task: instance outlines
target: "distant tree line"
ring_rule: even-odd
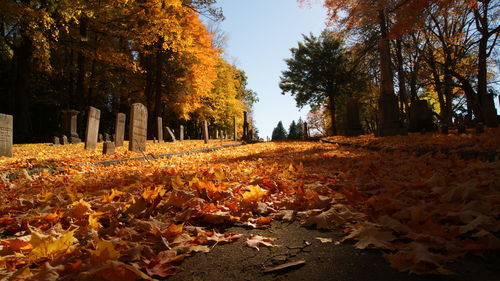
[[[272,141],[291,140],[300,140],[302,135],[303,136],[305,132],[303,132],[303,123],[302,119],[299,119],[296,123],[294,119],[291,123],[288,132],[284,127],[282,121],[279,121],[277,125],[273,130],[272,135]]]

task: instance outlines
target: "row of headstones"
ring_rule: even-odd
[[[135,103],[131,105],[130,113],[129,136],[129,150],[143,153],[146,149],[148,110],[142,103]],[[0,156],[12,157],[13,133],[13,115],[0,114]],[[89,107],[85,135],[85,149],[95,149],[99,140],[99,134],[100,110],[93,107]],[[110,141],[110,136],[107,134],[103,147],[103,154],[113,154],[116,146],[123,146],[126,116],[124,113],[118,113],[117,116],[115,126],[114,142]],[[76,131],[77,125],[77,117],[78,111],[74,110],[63,111],[63,131],[68,133],[69,141],[67,135],[62,135],[62,144],[74,143],[78,143],[82,140],[80,140]],[[157,118],[157,134],[159,142],[163,142],[163,129],[161,116]],[[208,121],[203,121],[203,128],[204,142],[208,143],[209,138],[208,129]],[[249,138],[252,134],[248,132],[248,125],[246,111],[244,117],[245,129],[244,138]],[[236,117],[234,117],[234,140],[237,140],[237,130]],[[168,133],[174,142],[176,139],[174,133],[170,128],[166,127]],[[181,124],[180,129],[180,141],[184,140],[184,128]],[[53,137],[54,144],[61,144],[61,142],[58,137]],[[228,134],[221,131],[217,131],[217,135],[223,136]]]

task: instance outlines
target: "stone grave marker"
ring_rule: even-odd
[[[114,143],[110,141],[107,141],[103,143],[103,154],[110,155],[115,154],[115,145]]]
[[[426,132],[430,132],[435,131],[438,127],[434,124],[433,117],[433,111],[429,104],[427,100],[417,100],[412,102],[410,107],[408,131],[411,132],[421,132],[425,127]]]
[[[243,114],[244,114],[243,121],[243,139],[245,140],[249,139],[249,130],[248,115],[247,111],[244,111]]]
[[[63,110],[62,113],[63,113],[62,118],[63,121],[62,126],[63,134],[67,136],[69,136],[69,141],[72,143],[76,144],[81,142],[81,140],[78,135],[77,130],[77,123],[78,115],[79,111],[75,110]]]
[[[236,141],[237,141],[237,119],[235,115],[233,118],[233,130],[234,128],[233,135],[233,140]]]
[[[208,122],[206,120],[204,121],[203,122],[203,129],[204,143],[207,144],[208,144],[209,138],[208,126]]]
[[[346,104],[345,127],[344,126],[346,136],[357,136],[363,134],[363,132],[360,121],[359,115],[359,103],[358,99],[354,98],[349,98]]]
[[[55,146],[60,145],[60,141],[59,137],[55,136],[53,136],[53,145]]]
[[[125,125],[126,119],[126,115],[123,113],[118,113],[116,117],[115,130],[115,145],[116,147],[121,146],[123,146],[124,142]]]
[[[104,138],[102,133],[99,133],[98,135],[97,142],[99,142],[99,143],[104,141]]]
[[[12,157],[13,135],[13,116],[11,115],[4,114],[0,114],[0,156],[3,156]]]
[[[85,149],[95,149],[97,146],[98,136],[100,141],[102,141],[102,134],[98,134],[99,129],[100,115],[100,110],[91,106],[90,106],[88,111],[86,131],[85,138]]]
[[[179,130],[179,141],[184,141],[184,126],[182,125],[180,125]]]
[[[157,123],[156,121],[157,127],[157,138],[159,143],[163,143],[164,141],[163,132],[162,119],[161,117],[157,117]]]
[[[169,135],[172,141],[172,142],[176,142],[176,138],[174,133],[169,127],[165,127],[167,131],[167,132]]]
[[[483,123],[479,122],[478,122],[475,127],[476,131],[476,134],[480,134],[484,133],[484,127]]]
[[[104,133],[104,142],[108,142],[111,141],[111,137],[110,134],[106,133]]]
[[[442,125],[441,128],[441,134],[444,134],[445,135],[449,134],[449,129],[447,125]]]
[[[147,108],[143,104],[139,103],[135,103],[131,105],[130,115],[129,136],[129,150],[136,152],[146,152],[147,127],[148,115]]]
[[[62,135],[61,140],[62,138],[62,145],[67,145],[68,143],[68,139],[66,135]]]

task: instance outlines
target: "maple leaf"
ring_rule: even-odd
[[[255,202],[257,201],[268,192],[266,191],[259,186],[257,185],[251,185],[253,186],[249,186],[245,189],[248,191],[243,192],[242,196],[242,200],[246,202]]]
[[[0,245],[4,246],[4,247],[0,252],[2,255],[6,255],[11,253],[14,252],[27,251],[32,249],[33,247],[31,244],[26,241],[19,239],[15,238],[17,239],[9,239],[0,241]]]
[[[98,238],[95,244],[95,250],[88,249],[88,250],[91,254],[90,260],[93,265],[97,265],[102,264],[109,260],[116,260],[120,257],[120,253],[116,250],[115,251],[115,246],[113,242],[102,240]]]
[[[344,241],[350,239],[355,239],[359,241],[355,245],[356,248],[361,249],[369,248],[392,249],[396,247],[389,242],[397,238],[389,231],[382,231],[379,225],[367,222],[363,222],[355,226],[355,230],[353,231],[341,241]]]
[[[433,253],[429,251],[429,247],[422,243],[418,242],[411,242],[403,249],[393,254],[385,254],[384,257],[390,262],[391,266],[402,272],[407,271],[417,274],[430,274],[449,275],[454,273],[442,267],[440,263],[446,260],[446,258],[438,254]]]
[[[324,229],[329,229],[333,228],[337,226],[341,226],[348,222],[356,221],[364,217],[365,215],[358,213],[353,212],[348,208],[344,205],[340,204],[334,204],[329,210],[325,211],[318,215],[309,218],[305,220],[302,224],[305,226],[309,226],[316,225],[317,228]]]
[[[243,236],[241,235],[243,234],[233,233],[226,233],[222,234],[214,230],[211,234],[210,236],[206,236],[206,239],[209,241],[213,241],[217,243],[229,242],[233,242],[233,241],[238,239]]]
[[[143,280],[154,281],[158,281],[150,277],[142,272],[133,265],[128,265],[124,263],[118,261],[112,260],[108,260],[104,265],[94,267],[88,271],[82,272],[77,276],[76,280],[86,280],[91,281],[95,280],[118,281],[136,281],[138,278]]]
[[[124,194],[124,192],[116,190],[117,189],[112,189],[110,194],[108,195],[104,195],[103,198],[101,202],[105,203],[109,203],[113,201],[114,201],[115,198],[119,197]]]
[[[73,249],[73,244],[77,241],[74,237],[74,234],[77,229],[76,227],[72,230],[68,231],[60,236],[59,238],[54,238],[51,236],[38,232],[33,229],[30,229],[31,233],[31,238],[29,243],[32,245],[33,249],[29,255],[29,260],[36,260],[42,258],[50,257],[58,252],[63,253],[67,253]]]
[[[275,245],[273,241],[277,239],[277,238],[264,237],[259,235],[253,235],[249,238],[247,238],[246,242],[247,246],[254,248],[258,250],[259,250],[258,246],[261,245],[269,247],[275,247],[278,245]]]
[[[177,255],[176,251],[170,250],[160,252],[146,267],[146,270],[150,276],[156,275],[161,277],[165,277],[170,276],[175,274],[175,270],[179,267],[171,264],[172,263],[178,263],[184,259],[184,255]]]
[[[45,262],[42,266],[40,272],[39,272],[32,277],[33,280],[44,281],[54,281],[58,280],[60,276],[58,272],[58,271],[62,271],[64,268],[63,264],[55,267],[53,267],[47,262]]]
[[[92,211],[91,205],[89,203],[82,199],[71,204],[71,208],[64,214],[68,217],[76,218],[77,219],[81,219],[85,217],[90,211]]]

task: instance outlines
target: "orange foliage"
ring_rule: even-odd
[[[203,154],[195,154],[146,162],[130,161],[107,167],[87,165],[54,173],[42,173],[29,177],[2,178],[7,183],[0,189],[1,207],[0,232],[5,239],[0,242],[2,254],[0,278],[7,278],[16,274],[21,281],[33,278],[49,270],[69,279],[118,277],[128,279],[140,278],[149,280],[174,274],[188,253],[211,251],[209,246],[238,239],[241,235],[233,233],[219,233],[211,227],[215,224],[244,224],[255,227],[264,227],[274,219],[297,220],[305,225],[342,230],[349,233],[344,239],[354,239],[358,248],[386,249],[386,258],[396,269],[423,274],[449,274],[443,264],[466,254],[500,248],[500,240],[493,234],[500,230],[500,194],[498,186],[500,175],[500,162],[483,162],[477,159],[466,160],[430,154],[419,156],[399,151],[389,153],[311,142],[256,143]],[[247,244],[252,247],[274,246],[272,238],[247,236]],[[388,146],[393,144],[391,139],[383,138],[378,144]],[[463,136],[457,142],[468,142],[467,137]],[[99,231],[88,231],[99,224]],[[412,142],[425,142],[412,137]]]

